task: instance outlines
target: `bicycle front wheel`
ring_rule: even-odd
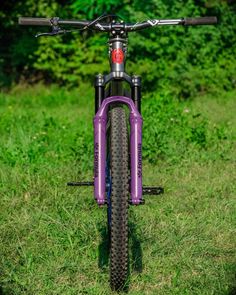
[[[117,105],[112,107],[110,111],[110,139],[109,143],[110,165],[111,189],[110,203],[109,205],[108,211],[110,215],[110,223],[108,227],[110,231],[110,283],[112,290],[120,290],[124,288],[128,274],[128,206],[129,184],[128,150],[128,134],[125,111],[122,107]]]

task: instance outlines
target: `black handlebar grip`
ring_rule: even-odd
[[[19,25],[28,25],[45,26],[50,26],[52,25],[51,18],[40,18],[24,17],[20,17],[18,20]]]
[[[185,18],[184,21],[184,25],[188,26],[189,25],[210,25],[217,24],[217,17],[200,17],[198,18]]]

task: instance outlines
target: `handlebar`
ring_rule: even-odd
[[[190,25],[210,25],[217,24],[217,17],[200,17],[198,18],[185,18],[185,23],[183,24],[187,26]]]
[[[86,21],[68,20],[62,20],[56,17],[50,18],[43,18],[25,17],[19,17],[19,19],[18,21],[19,25],[24,25],[43,26],[62,25],[74,25],[79,27],[82,26],[87,26],[90,22],[91,21]]]
[[[113,30],[123,30],[126,32],[141,30],[150,27],[164,25],[182,25],[186,26],[193,25],[210,25],[217,24],[217,17],[210,17],[188,18],[172,19],[156,20],[158,19],[152,20],[148,20],[143,22],[131,23],[124,23],[123,21],[119,22],[114,21],[110,23],[100,23],[99,20],[91,21],[66,20],[63,20],[57,17],[49,18],[19,17],[19,24],[22,25],[45,26],[61,26],[68,25],[75,26],[84,30],[86,29],[90,29],[98,31],[110,32]]]
[[[51,20],[50,18],[41,18],[25,17],[19,17],[18,22],[19,25],[29,25],[46,26],[50,26],[52,25]]]

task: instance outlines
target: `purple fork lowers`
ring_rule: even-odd
[[[133,205],[142,203],[142,118],[140,114],[135,106],[133,102],[130,98],[121,96],[113,96],[107,98],[103,100],[102,104],[95,116],[93,121],[94,125],[94,196],[98,204],[102,205],[106,203],[106,182],[105,178],[106,158],[106,134],[107,116],[108,108],[110,104],[116,102],[120,102],[128,106],[130,110],[130,137],[131,179],[130,188],[131,200],[130,200]]]

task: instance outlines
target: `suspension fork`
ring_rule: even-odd
[[[95,89],[95,114],[96,114],[102,103],[105,97],[105,86],[113,77],[114,73],[112,73],[111,77],[109,77],[110,75],[103,76],[105,75],[100,74],[95,77],[95,81],[94,85]],[[122,77],[130,84],[131,90],[131,98],[133,101],[139,113],[141,114],[141,77],[136,75],[135,75],[131,77],[127,75],[127,76]],[[111,91],[110,96],[122,96],[123,94],[122,80],[118,81],[111,81]]]
[[[115,102],[122,103],[128,106],[130,110],[130,139],[131,171],[131,175],[130,190],[131,196],[130,203],[135,205],[142,204],[142,118],[140,114],[135,106],[133,101],[129,98],[121,96],[113,96],[103,100],[101,106],[97,112],[94,118],[94,195],[96,200],[99,205],[102,205],[106,203],[106,181],[105,177],[106,161],[106,135],[107,115],[108,109],[110,104]]]

